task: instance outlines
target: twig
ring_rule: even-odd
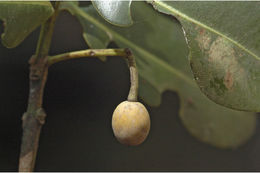
[[[66,60],[82,58],[87,57],[91,57],[110,56],[119,56],[127,59],[129,67],[130,73],[130,77],[131,85],[128,97],[128,101],[137,101],[138,89],[138,74],[135,59],[133,55],[129,49],[89,49],[87,50],[75,51],[48,57],[48,65],[50,66],[56,63]]]
[[[125,49],[86,49],[88,50],[84,50],[71,52],[66,53],[53,56],[49,56],[48,61],[49,66],[55,63],[66,60],[82,58],[87,57],[92,57],[109,56],[119,56],[126,57],[127,55]]]

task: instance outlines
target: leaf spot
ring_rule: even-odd
[[[233,78],[231,73],[229,72],[231,71],[227,71],[227,72],[224,79],[224,83],[227,89],[231,90],[233,85]]]
[[[224,83],[224,79],[222,78],[214,77],[214,79],[212,80],[210,80],[210,87],[215,89],[215,92],[219,95],[223,95],[224,93],[227,89],[227,88]]]
[[[234,50],[228,41],[221,37],[219,37],[211,44],[210,49],[208,52],[209,56],[209,62],[213,62],[222,66],[228,65],[232,63],[234,63],[235,59],[235,55]]]
[[[200,28],[195,28],[197,29],[199,33],[197,38],[196,39],[198,43],[200,48],[202,51],[206,51],[210,48],[211,38],[209,34],[204,30],[206,29]]]

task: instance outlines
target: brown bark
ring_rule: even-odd
[[[38,146],[38,143],[42,126],[44,124],[46,115],[42,107],[42,100],[43,96],[44,88],[47,78],[48,68],[46,58],[41,58],[37,62],[33,56],[30,61],[30,89],[29,94],[28,107],[22,118],[23,122],[23,133],[21,149],[20,155],[19,166],[19,171],[32,172],[34,168]]]
[[[30,87],[28,103],[27,111],[24,114],[22,118],[23,122],[23,134],[20,154],[19,167],[19,172],[33,172],[34,168],[37,152],[41,129],[45,121],[46,114],[42,106],[43,96],[45,84],[47,79],[48,71],[48,54],[51,43],[55,21],[59,13],[58,9],[60,2],[58,1],[54,3],[54,14],[42,25],[39,39],[37,45],[36,54],[31,58],[29,62],[30,66],[30,76],[29,74],[30,82]]]

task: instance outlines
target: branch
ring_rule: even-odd
[[[138,74],[135,59],[132,53],[129,49],[89,49],[87,50],[75,51],[48,57],[48,65],[50,66],[56,63],[66,60],[82,58],[88,57],[92,57],[109,56],[118,56],[126,58],[128,62],[130,73],[130,77],[131,85],[128,97],[128,101],[137,101],[138,91]]]
[[[53,31],[55,21],[58,14],[58,10],[59,2],[55,2],[55,11],[53,15],[42,25],[39,40],[37,45],[36,54],[29,60],[30,66],[30,87],[28,105],[27,110],[24,114],[22,118],[23,122],[23,132],[19,163],[19,172],[33,172],[34,168],[38,146],[38,143],[42,126],[44,124],[46,115],[42,107],[43,94],[48,72],[47,55],[50,47]]]

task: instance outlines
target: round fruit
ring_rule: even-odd
[[[139,102],[124,101],[117,106],[113,114],[112,121],[112,126],[114,134],[119,142],[123,144],[130,145],[138,145],[142,143],[146,138],[149,132],[150,128],[150,119],[149,114],[144,105]]]

